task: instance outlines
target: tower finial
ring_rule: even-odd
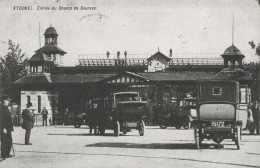
[[[160,50],[158,45],[158,47],[158,53]]]
[[[234,44],[234,13],[233,13],[232,26],[232,47]]]

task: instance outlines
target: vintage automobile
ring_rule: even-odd
[[[98,103],[96,100],[91,100],[90,105],[91,108],[89,117],[90,123],[94,123],[91,125],[97,125],[100,133],[102,135],[104,134],[106,129],[110,129],[114,130],[115,136],[119,136],[119,133],[122,132],[125,134],[133,129],[139,130],[139,135],[143,136],[145,132],[145,125],[144,120],[146,109],[147,101],[141,101],[141,99],[138,92],[116,92],[118,93],[113,93],[108,97],[100,99]]]
[[[80,125],[85,125],[87,121],[86,113],[82,113],[82,114],[75,115],[73,122],[74,127],[76,128],[80,128],[82,126]]]
[[[242,89],[238,82],[234,81],[224,80],[207,80],[198,82],[197,111],[198,120],[194,121],[194,130],[195,142],[197,149],[201,148],[202,142],[205,139],[212,140],[218,144],[219,144],[225,139],[232,139],[235,143],[238,149],[240,149],[241,127],[245,127],[247,118],[247,101],[241,101],[243,96],[248,97],[245,93],[241,93]]]
[[[164,116],[161,116],[159,121],[159,125],[161,129],[164,129],[170,126],[173,126],[177,128],[177,129],[181,129],[182,126],[184,129],[188,129],[191,128],[191,124],[196,116],[195,114],[194,116],[194,111],[196,111],[196,100],[192,98],[186,98],[182,99],[177,99],[171,100],[174,102],[175,106],[171,111],[172,112]]]

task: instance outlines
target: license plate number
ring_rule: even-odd
[[[137,127],[137,123],[127,123],[127,126],[130,127]]]
[[[222,121],[213,121],[212,123],[211,121],[211,126],[214,127],[225,127],[224,122]]]

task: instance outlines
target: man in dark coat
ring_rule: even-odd
[[[25,137],[25,145],[32,145],[32,143],[29,143],[30,135],[32,127],[33,129],[34,121],[34,117],[33,113],[31,109],[32,105],[32,103],[28,103],[27,106],[27,107],[24,111],[23,109],[22,115],[23,123],[22,128],[26,130]]]
[[[13,156],[11,155],[10,154],[12,143],[12,137],[11,132],[14,131],[13,126],[11,115],[9,110],[8,107],[10,101],[9,97],[3,96],[1,110],[1,122],[0,120],[1,126],[1,159],[4,160],[5,158],[9,158]]]
[[[45,122],[46,127],[47,125],[48,127],[47,123],[47,120],[48,112],[45,107],[44,107],[42,111],[43,119],[43,127]]]

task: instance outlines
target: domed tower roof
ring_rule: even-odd
[[[233,46],[228,47],[222,55],[242,55],[243,56],[240,51],[236,46],[232,45]]]
[[[57,32],[55,28],[51,26],[52,27],[47,28],[44,34],[45,36],[48,35],[54,35],[58,36]]]
[[[228,62],[230,62],[233,69],[234,67],[235,69],[235,65],[237,61],[239,65],[239,68],[242,68],[242,61],[245,56],[244,56],[236,46],[233,45],[229,47],[224,51],[225,52],[221,55],[224,60],[224,68],[227,68],[228,66]]]

